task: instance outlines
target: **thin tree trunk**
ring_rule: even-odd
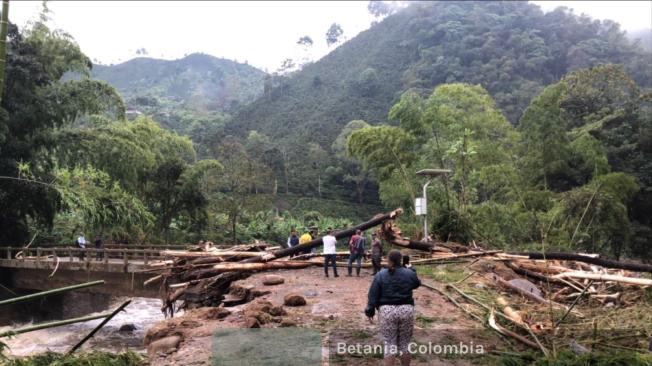
[[[8,29],[8,20],[9,4],[9,0],[2,0],[2,12],[0,22],[0,102],[1,102],[4,92],[5,71],[6,65],[6,44]]]
[[[237,235],[236,231],[237,221],[237,215],[234,215],[232,221],[232,241],[235,246],[237,243]]]

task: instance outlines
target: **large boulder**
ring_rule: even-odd
[[[294,321],[290,319],[283,319],[281,323],[280,322],[280,327],[296,327],[297,325],[298,324]]]
[[[278,306],[274,306],[269,309],[268,313],[273,316],[279,316],[286,315],[287,313],[284,308],[280,305]]]
[[[118,331],[121,332],[132,332],[138,329],[137,328],[133,323],[126,323],[121,325]]]
[[[284,279],[282,276],[276,275],[267,275],[263,277],[262,282],[265,285],[269,286],[274,285],[278,285],[284,283]]]
[[[170,353],[175,352],[178,348],[180,343],[183,339],[181,335],[174,335],[162,338],[161,338],[150,343],[147,348],[147,352],[150,359],[151,359],[155,356],[162,355],[166,355]]]
[[[302,296],[298,294],[294,293],[290,293],[284,296],[284,305],[289,306],[303,306],[307,304],[306,299]]]
[[[245,327],[248,328],[260,328],[260,323],[257,318],[253,317],[249,317],[245,319]]]

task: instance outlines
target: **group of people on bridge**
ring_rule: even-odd
[[[95,237],[93,243],[96,250],[96,256],[95,261],[99,261],[103,260],[104,256],[104,251],[102,250],[104,246],[102,238],[98,233]],[[89,244],[85,237],[84,233],[80,233],[75,243],[78,248],[82,249],[86,249],[87,244]],[[85,250],[80,250],[79,257],[80,261],[83,261],[85,257]]]

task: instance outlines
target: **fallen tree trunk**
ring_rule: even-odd
[[[530,259],[564,260],[575,261],[598,265],[603,267],[628,270],[638,272],[645,272],[652,273],[652,265],[639,263],[625,262],[600,258],[591,256],[572,253],[554,252],[547,253],[535,252],[518,252],[509,254],[526,256]]]
[[[323,257],[326,255],[323,253],[307,253],[309,254],[304,254],[292,257],[291,260],[301,260],[313,258],[318,257]],[[338,257],[348,257],[351,253],[347,251],[339,251],[334,254]]]
[[[495,254],[501,252],[498,250],[494,251],[480,252],[476,252],[461,254],[457,254],[445,256],[437,258],[428,258],[411,261],[412,264],[419,264],[436,263],[442,261],[446,261],[459,259],[466,258],[478,257]]]
[[[216,264],[209,268],[205,269],[200,269],[189,271],[180,277],[184,283],[185,282],[205,278],[212,277],[225,272],[244,271],[255,271],[279,269],[297,269],[306,268],[310,266],[322,266],[324,263],[306,261],[302,262],[294,261],[279,261],[277,262],[249,263],[237,262]]]
[[[535,294],[522,289],[518,287],[513,285],[496,274],[494,273],[489,275],[489,279],[491,279],[495,282],[520,294],[536,302],[547,305],[552,306],[566,310],[569,308],[564,305],[554,302],[541,297]]]
[[[511,269],[516,273],[520,275],[532,278],[542,282],[547,282],[554,283],[566,286],[571,286],[575,288],[577,287],[565,281],[552,277],[548,276],[520,267],[516,265],[510,261],[505,261],[505,265]]]
[[[196,251],[198,252],[178,251],[167,250],[159,252],[161,256],[169,257],[190,258],[215,257],[258,257],[262,256],[266,254],[265,252],[258,252],[236,251],[208,251],[204,252]]]
[[[646,286],[652,286],[652,280],[650,279],[628,277],[617,275],[604,274],[596,273],[590,273],[575,271],[571,272],[567,272],[558,274],[553,277],[558,278],[562,278],[566,277],[571,278],[587,279],[601,281],[611,281],[630,284]]]
[[[239,263],[250,263],[265,262],[299,253],[319,246],[323,244],[321,237],[304,244],[272,252],[265,256],[256,258],[252,257],[242,261]],[[388,220],[393,219],[402,214],[403,210],[399,208],[387,214],[378,215],[366,222],[345,230],[343,230],[333,233],[337,240],[350,237],[358,230],[366,230],[379,225]]]

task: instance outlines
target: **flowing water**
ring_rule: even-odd
[[[161,303],[159,299],[141,298],[132,298],[132,302],[124,311],[117,315],[89,340],[84,345],[83,350],[123,351],[127,349],[138,352],[144,352],[143,339],[147,329],[155,323],[165,318],[160,310]],[[96,320],[26,333],[10,338],[1,339],[11,348],[5,353],[9,356],[25,356],[48,351],[63,353],[73,346],[99,324],[103,319]],[[0,332],[31,325],[33,323],[22,323],[9,326],[0,327]],[[132,324],[137,328],[132,332],[120,332],[119,328],[125,324]],[[126,300],[123,298],[114,298],[109,309],[114,309]],[[106,310],[87,315],[106,313]]]

